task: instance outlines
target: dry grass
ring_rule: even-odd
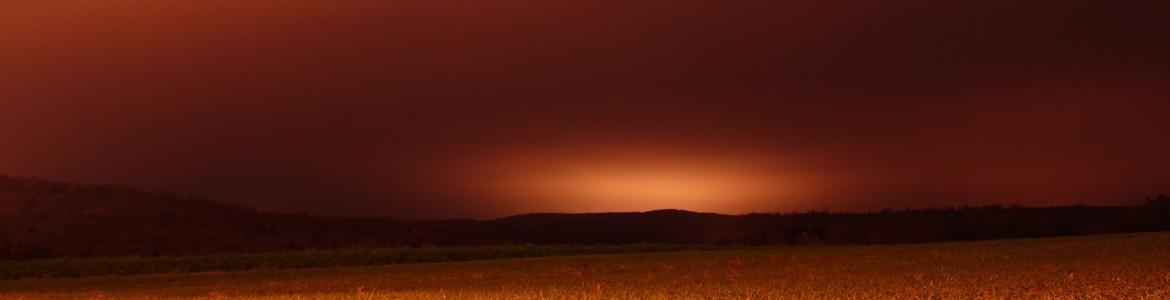
[[[796,247],[697,252],[608,255],[386,266],[312,269],[6,281],[0,283],[0,298],[213,298],[310,299],[508,299],[559,298],[590,299],[630,298],[647,299],[731,298],[933,299],[942,298],[1073,298],[1170,299],[1170,233],[1156,233],[1067,238],[891,246]]]
[[[66,258],[17,261],[0,261],[0,280],[15,279],[125,275],[144,275],[149,274],[215,272],[335,267],[369,266],[399,264],[448,262],[562,256],[712,250],[736,248],[731,246],[647,244],[570,246],[564,245],[530,245],[463,247],[453,247],[319,250],[294,252],[173,257],[112,257]]]

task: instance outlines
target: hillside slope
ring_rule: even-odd
[[[0,259],[22,259],[79,256],[164,255],[273,252],[308,249],[502,245],[513,244],[617,244],[640,243],[703,244],[863,244],[908,243],[1074,235],[1165,230],[1170,229],[1170,198],[1163,196],[1149,201],[1149,205],[1128,207],[1096,207],[1078,206],[1035,208],[994,206],[888,211],[868,214],[815,212],[783,214],[754,214],[735,216],[674,210],[663,210],[639,213],[528,214],[493,220],[408,221],[385,218],[332,218],[264,212],[248,207],[181,196],[168,192],[150,192],[124,186],[90,186],[31,178],[0,176]]]
[[[336,219],[299,215],[259,212],[253,208],[180,196],[167,192],[149,192],[122,186],[89,186],[21,177],[0,177],[0,234],[0,257],[17,258],[34,258],[68,256],[148,255],[180,255],[237,252],[260,252],[294,250],[306,248],[367,247],[401,246],[426,240],[443,241],[443,237],[431,232],[455,232],[459,230],[441,230],[448,222],[406,222],[387,219]]]

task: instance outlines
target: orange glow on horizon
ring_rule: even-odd
[[[483,179],[481,187],[501,201],[517,201],[527,211],[579,212],[645,211],[660,209],[679,209],[710,212],[739,213],[761,205],[780,206],[791,205],[795,195],[807,189],[802,182],[787,172],[781,172],[775,162],[745,155],[708,157],[702,155],[678,157],[642,154],[634,152],[619,152],[606,154],[552,153],[502,156],[495,159],[476,176]]]

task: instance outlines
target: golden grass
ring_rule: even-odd
[[[718,251],[607,255],[385,266],[83,278],[0,281],[0,299],[67,298],[121,299],[133,298],[274,299],[607,299],[620,298],[657,299],[729,298],[744,299],[792,298],[797,299],[901,299],[1044,298],[1170,299],[1170,233],[1152,233],[1066,238],[887,246],[843,246],[766,248]]]

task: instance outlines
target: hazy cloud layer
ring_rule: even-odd
[[[678,208],[737,212],[811,209],[859,210],[891,207],[993,203],[1052,204],[1132,202],[1170,188],[1170,3],[1159,1],[561,1],[18,1],[0,3],[0,172],[99,183],[124,183],[182,191],[276,210],[406,217],[493,217],[530,211],[633,210],[675,204],[664,200],[581,200],[579,187],[600,185],[635,196],[687,182],[711,183],[689,194],[727,194],[727,199],[679,200]],[[639,176],[620,183],[599,183],[588,178]]]

